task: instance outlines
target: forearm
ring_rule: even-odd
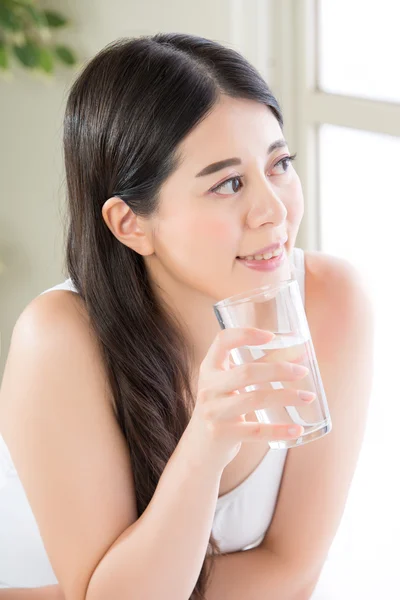
[[[297,566],[287,564],[280,558],[265,548],[260,546],[250,550],[232,553],[215,557],[214,566],[206,596],[206,600],[243,600],[243,597],[247,600],[309,600],[316,582],[308,581],[301,570]]]
[[[26,588],[0,589],[0,600],[64,600],[64,596],[59,585],[51,585],[51,586],[32,588]]]
[[[118,538],[99,563],[90,581],[85,600],[98,600],[144,598],[148,600],[186,600],[190,597],[199,575],[206,553],[213,521],[221,474],[204,461],[190,459],[182,438],[166,467],[161,477],[152,500],[140,518]]]

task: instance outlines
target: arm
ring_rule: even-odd
[[[309,584],[295,564],[287,563],[262,545],[254,549],[222,555],[215,558],[215,564],[209,588],[206,594],[206,600],[259,600],[309,600],[311,591]]]
[[[362,441],[371,386],[373,335],[371,306],[355,271],[346,262],[316,253],[309,261],[310,274],[306,280],[306,298],[312,301],[307,313],[309,324],[333,423],[332,431],[320,440],[289,450],[274,516],[261,547],[251,550],[217,557],[207,600],[220,600],[225,597],[231,600],[306,600],[311,596],[342,516]]]
[[[40,587],[36,588],[0,589],[0,600],[64,600],[64,596],[59,585],[52,585],[50,586]]]
[[[98,600],[114,598],[129,600],[133,598],[187,600],[195,584],[206,553],[218,493],[220,474],[209,461],[190,462],[185,446],[185,433],[168,463],[151,502],[141,517],[137,518],[134,486],[128,451],[112,409],[112,401],[99,352],[89,328],[82,320],[82,313],[63,292],[53,292],[35,300],[20,318],[15,328],[0,393],[0,416],[1,430],[8,445],[37,522],[47,552],[65,600]],[[14,598],[26,593],[32,598],[36,590],[13,590]]]

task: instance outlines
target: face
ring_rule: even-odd
[[[288,255],[293,248],[303,213],[303,199],[300,182],[291,162],[289,150],[284,140],[280,126],[270,109],[259,103],[253,101],[224,97],[213,110],[185,139],[180,146],[181,164],[164,184],[161,190],[159,211],[147,222],[151,232],[152,253],[144,258],[152,278],[163,290],[192,291],[214,302],[241,292],[289,278]],[[285,239],[283,261],[276,270],[262,270],[251,268],[236,257],[254,255],[258,250]],[[211,164],[233,158],[240,159],[234,164],[205,169]]]

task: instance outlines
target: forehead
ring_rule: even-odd
[[[180,145],[181,166],[191,170],[200,169],[209,163],[233,156],[239,156],[245,161],[247,155],[259,154],[266,157],[269,144],[282,137],[282,131],[278,122],[270,108],[258,102],[252,100],[231,98],[223,96],[210,112],[186,137]]]

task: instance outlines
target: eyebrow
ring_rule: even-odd
[[[214,173],[220,170],[229,166],[233,166],[241,164],[241,159],[237,157],[233,157],[216,162],[209,165],[197,173],[196,177],[206,176]],[[282,138],[272,143],[269,147],[267,153],[270,154],[277,149],[285,147],[288,145],[285,139]]]

